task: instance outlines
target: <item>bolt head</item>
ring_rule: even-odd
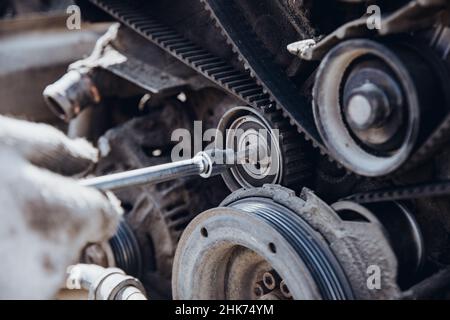
[[[390,115],[390,107],[389,100],[383,91],[378,87],[371,83],[367,83],[357,88],[353,89],[346,102],[345,107],[345,116],[349,124],[352,129],[359,130],[366,130],[382,126],[384,122]]]

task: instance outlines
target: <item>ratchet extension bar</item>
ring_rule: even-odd
[[[178,161],[134,170],[97,177],[80,180],[79,183],[83,186],[96,188],[105,191],[112,191],[128,187],[161,183],[179,178],[198,175],[204,178],[208,178],[222,173],[231,167],[245,162],[251,159],[254,154],[254,149],[249,149],[236,153],[230,149],[225,150],[213,149],[213,150],[201,152],[191,159]]]

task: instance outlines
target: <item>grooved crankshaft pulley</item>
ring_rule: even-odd
[[[290,293],[294,299],[329,299],[334,300],[351,299],[353,294],[346,277],[339,263],[324,239],[295,212],[299,207],[295,208],[294,202],[298,205],[305,205],[298,197],[292,204],[292,209],[265,197],[257,197],[257,190],[254,197],[248,196],[239,200],[226,200],[220,208],[212,209],[198,216],[187,228],[180,241],[174,262],[173,281],[173,291],[175,299],[256,299],[282,296],[280,287],[282,282],[287,286],[283,291]],[[269,284],[266,278],[268,272],[275,274]],[[279,195],[284,194],[286,189],[280,189]],[[261,289],[264,295],[261,298]]]

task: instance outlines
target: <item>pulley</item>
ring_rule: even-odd
[[[343,42],[330,51],[322,62],[318,70],[313,91],[315,120],[320,134],[331,155],[345,167],[358,174],[371,177],[386,175],[395,171],[405,163],[421,141],[427,136],[443,114],[443,100],[436,62],[432,54],[408,44],[382,44],[368,39],[355,39]]]
[[[251,146],[255,149],[255,158],[248,162],[231,167],[222,174],[223,178],[229,189],[233,191],[243,188],[260,187],[266,184],[281,184],[296,189],[300,189],[308,183],[311,176],[311,163],[315,154],[311,148],[280,113],[280,111],[270,109],[260,112],[253,108],[240,106],[232,109],[225,113],[218,126],[218,130],[221,134],[222,139],[218,148],[231,149],[238,153],[243,151]]]

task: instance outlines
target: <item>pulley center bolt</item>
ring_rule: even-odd
[[[257,149],[257,152],[251,155],[246,165],[244,165],[245,170],[251,174],[256,175],[266,174],[270,168],[271,164],[271,158],[269,152],[269,144],[266,137],[262,136],[257,130],[251,129],[245,132],[239,137],[238,146],[238,150],[245,150],[252,147]]]
[[[391,112],[391,107],[387,95],[377,86],[371,83],[366,83],[352,90],[345,104],[344,110],[347,121],[351,128],[355,130],[365,130],[381,126],[389,116]]]

